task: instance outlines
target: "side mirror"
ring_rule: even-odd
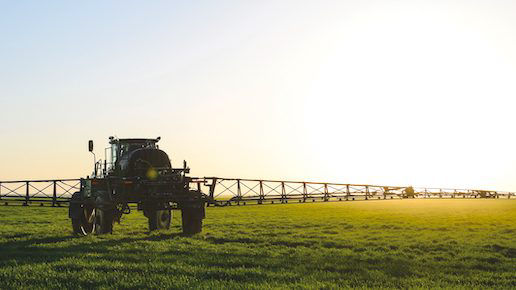
[[[187,163],[185,159],[183,162],[183,168],[186,169],[187,167]]]
[[[93,140],[89,140],[88,145],[89,152],[93,152],[94,145],[93,144]]]

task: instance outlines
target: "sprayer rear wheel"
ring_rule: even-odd
[[[113,210],[108,210],[97,208],[95,208],[94,226],[94,230],[95,234],[105,234],[112,233],[113,226],[114,220],[114,214]]]
[[[170,209],[168,209],[163,210],[153,210],[148,213],[149,231],[164,229],[169,229],[170,227],[172,217],[172,213]]]

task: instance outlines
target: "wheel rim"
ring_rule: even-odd
[[[165,210],[164,210],[162,211],[161,211],[158,218],[161,228],[169,227],[167,226],[169,225],[171,216],[169,211]]]
[[[95,212],[93,208],[85,207],[83,205],[82,210],[82,214],[79,218],[79,228],[75,230],[80,232],[75,232],[82,235],[87,235],[92,233],[94,229],[94,225],[93,221],[95,214]]]
[[[170,216],[168,212],[166,211],[164,212],[162,212],[161,217],[161,221],[163,222],[167,222],[169,220]]]

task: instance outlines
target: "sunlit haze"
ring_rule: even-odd
[[[129,137],[161,137],[160,146],[177,166],[187,159],[193,176],[213,176],[399,185],[516,190],[516,143],[514,106],[516,97],[516,1],[480,1],[84,1],[0,1],[0,139],[0,180],[71,178],[83,177],[91,173],[94,159],[87,149],[87,140],[94,139],[96,156],[103,158],[108,136]]]

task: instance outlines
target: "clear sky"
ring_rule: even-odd
[[[516,191],[516,115],[516,1],[413,1],[4,1],[0,0],[0,180],[35,178],[74,178],[91,174],[92,156],[87,150],[87,139],[95,140],[97,156],[102,157],[108,136],[129,137],[162,137],[161,148],[168,152],[174,165],[187,160],[194,176],[218,176],[445,187],[487,188]]]

